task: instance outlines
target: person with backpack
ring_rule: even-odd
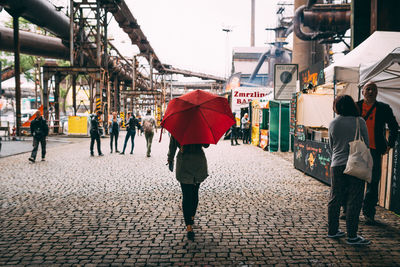
[[[143,118],[142,123],[146,141],[147,151],[147,157],[150,157],[151,151],[152,142],[154,134],[154,130],[156,127],[156,122],[153,116],[151,116],[151,110],[147,110],[146,116]]]
[[[30,125],[30,130],[33,137],[33,149],[31,155],[29,159],[33,164],[35,161],[38,149],[39,143],[41,144],[42,160],[43,161],[45,161],[46,149],[46,137],[49,133],[49,129],[45,119],[41,116],[41,113],[38,109],[35,114],[36,115],[35,119],[33,119]]]
[[[97,144],[97,149],[99,157],[104,155],[101,151],[101,141],[100,143],[101,130],[99,124],[99,117],[100,117],[102,113],[99,109],[96,113],[96,114],[91,115],[90,126],[90,134],[91,138],[90,149],[90,156],[94,156],[94,144],[95,140]]]
[[[125,139],[123,150],[120,154],[122,155],[126,152],[125,151],[129,138],[131,138],[131,150],[130,154],[133,154],[134,146],[134,140],[136,133],[136,129],[137,127],[139,131],[141,128],[141,127],[138,121],[135,117],[130,111],[128,114],[128,121],[126,124],[127,133]]]

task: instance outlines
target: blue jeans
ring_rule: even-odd
[[[128,129],[127,132],[125,139],[124,145],[122,153],[124,153],[127,145],[128,139],[131,138],[131,153],[133,153],[134,147],[134,140],[136,132],[137,131]]]

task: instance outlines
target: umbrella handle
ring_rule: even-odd
[[[162,139],[163,127],[161,127],[160,136],[159,141],[160,143]]]

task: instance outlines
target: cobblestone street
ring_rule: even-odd
[[[196,235],[195,242],[187,241],[181,208],[181,195],[180,186],[165,164],[169,138],[164,133],[162,143],[158,143],[159,131],[154,137],[152,157],[146,158],[144,136],[136,136],[134,155],[129,154],[130,142],[125,155],[110,154],[109,139],[101,139],[104,157],[89,157],[89,138],[77,142],[49,147],[45,162],[28,163],[29,153],[0,158],[0,265],[111,265],[150,266],[169,265],[254,266],[258,265],[367,266],[400,266],[400,218],[387,210],[378,207],[377,219],[382,223],[377,226],[366,226],[361,214],[359,233],[373,242],[369,247],[359,248],[346,245],[345,239],[333,240],[327,238],[327,206],[329,194],[329,187],[293,168],[291,153],[269,153],[250,145],[231,146],[229,141],[223,141],[205,150],[210,175],[200,187],[200,200],[194,228]],[[119,146],[122,150],[124,136],[119,137]],[[341,221],[341,229],[345,231],[345,222]]]

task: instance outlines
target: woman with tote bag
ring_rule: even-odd
[[[365,121],[360,116],[359,110],[350,95],[340,95],[334,100],[333,107],[334,112],[339,115],[329,124],[329,136],[330,146],[332,150],[331,171],[331,185],[330,200],[328,206],[328,238],[339,238],[345,236],[345,233],[339,230],[339,222],[340,208],[343,203],[346,207],[346,212],[347,244],[359,246],[370,244],[370,241],[365,239],[357,234],[358,230],[359,216],[361,209],[363,200],[365,181],[353,176],[344,173],[349,155],[349,143],[353,141],[358,125],[360,134],[368,148],[368,134]]]

